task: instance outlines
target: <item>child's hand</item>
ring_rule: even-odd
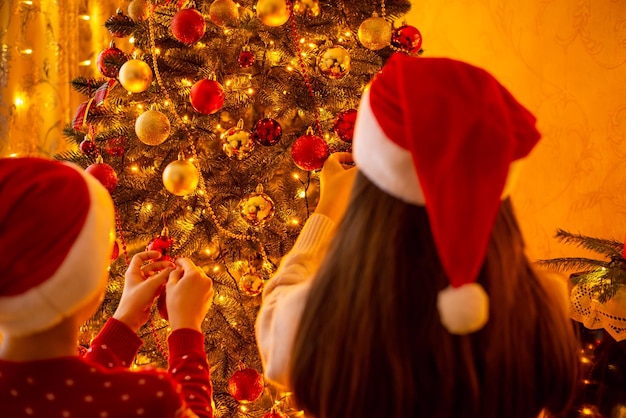
[[[320,200],[314,212],[325,215],[337,223],[341,220],[347,207],[355,176],[357,171],[353,165],[347,168],[342,164],[353,163],[352,154],[345,152],[331,154],[324,164],[323,168],[320,174]]]
[[[160,261],[150,263],[142,267],[142,263],[159,258],[162,255],[157,251],[147,251],[138,253],[133,257],[125,274],[125,282],[123,292],[119,304],[113,317],[125,324],[135,332],[149,320],[151,307],[160,289],[167,282],[170,272],[172,272],[175,266],[171,261]]]
[[[176,260],[176,269],[170,273],[166,288],[166,303],[169,316],[169,320],[172,330],[183,328],[188,328],[200,331],[202,323],[211,305],[214,292],[212,280],[198,267],[189,258],[181,258]]]

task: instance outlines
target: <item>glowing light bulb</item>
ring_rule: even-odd
[[[86,14],[81,14],[83,15],[79,15],[79,18],[85,21],[89,21],[90,20],[90,16]]]

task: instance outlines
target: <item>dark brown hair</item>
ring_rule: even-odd
[[[573,395],[578,376],[577,344],[572,327],[557,299],[542,283],[523,252],[524,244],[509,199],[503,201],[494,226],[486,258],[478,279],[490,296],[489,322],[482,330],[466,336],[450,335],[441,324],[436,307],[437,292],[449,285],[434,245],[425,208],[407,204],[381,191],[359,172],[355,182],[349,207],[317,275],[306,305],[294,346],[291,376],[294,394],[301,407],[318,418],[409,418],[535,418],[544,407],[556,415],[565,408]]]

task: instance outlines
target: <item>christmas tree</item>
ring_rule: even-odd
[[[75,148],[57,157],[84,166],[110,190],[117,209],[117,254],[113,254],[108,291],[100,312],[84,328],[82,342],[85,346],[116,308],[123,285],[123,275],[130,255],[147,247],[161,250],[165,256],[192,258],[213,279],[216,292],[213,307],[205,321],[206,348],[212,367],[216,416],[301,416],[292,406],[288,395],[260,382],[261,365],[255,343],[254,323],[264,284],[289,249],[316,204],[319,185],[316,171],[331,152],[349,150],[359,97],[393,51],[416,55],[421,53],[421,35],[415,27],[398,22],[410,7],[409,0],[366,1],[282,0],[223,0],[187,2],[132,0],[125,14],[121,9],[105,25],[114,38],[132,39],[133,50],[123,51],[112,44],[101,52],[96,63],[102,76],[73,79],[73,87],[87,97],[64,132]],[[145,342],[135,363],[165,365],[163,346],[167,332],[164,309],[160,310],[140,333]]]
[[[570,273],[570,281],[574,287],[570,295],[571,315],[578,322],[577,327],[582,346],[580,356],[583,372],[580,392],[571,411],[566,417],[617,418],[626,417],[626,341],[624,341],[626,329],[626,299],[622,296],[626,285],[626,264],[624,243],[613,239],[595,238],[558,229],[556,235],[557,240],[603,255],[603,260],[585,257],[565,257],[538,261],[539,265],[553,270]]]

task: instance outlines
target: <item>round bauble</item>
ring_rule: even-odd
[[[169,120],[166,115],[159,111],[155,110],[148,110],[140,115],[136,120],[135,125],[135,131],[137,136],[143,144],[154,146],[163,143],[168,137],[171,130],[171,126]]]
[[[274,216],[274,202],[267,194],[263,192],[263,188],[259,185],[256,190],[256,191],[247,196],[241,201],[239,207],[241,216],[250,226],[263,226]]]
[[[244,47],[237,58],[238,65],[242,68],[249,68],[255,63],[256,59],[253,52],[251,51],[249,47]]]
[[[389,45],[391,40],[391,23],[381,17],[375,15],[363,21],[359,27],[358,32],[358,39],[365,48],[372,50],[379,50]]]
[[[285,0],[258,0],[256,7],[257,16],[265,26],[278,27],[284,24],[288,21],[290,16],[288,7]]]
[[[203,15],[197,10],[193,8],[186,9],[183,9],[177,12],[172,19],[170,28],[173,35],[178,41],[188,45],[192,44],[200,40],[204,36],[206,28],[206,23]]]
[[[128,14],[131,19],[137,22],[146,20],[149,16],[149,9],[148,4],[146,0],[132,0],[128,6]]]
[[[90,156],[96,155],[97,153],[97,146],[95,142],[86,136],[85,139],[79,144],[79,148],[81,152],[85,155]]]
[[[262,375],[254,369],[248,368],[236,371],[228,381],[228,391],[233,398],[242,403],[246,403],[253,402],[259,398],[264,389],[264,383]]]
[[[107,164],[102,162],[102,158],[100,156],[95,163],[87,167],[87,168],[84,170],[95,178],[111,193],[114,191],[118,184],[118,180],[117,175],[115,171],[111,166]]]
[[[209,9],[209,19],[216,25],[221,27],[230,24],[234,24],[239,18],[239,10],[237,5],[234,1],[230,0],[214,0]]]
[[[222,108],[225,98],[225,94],[223,88],[220,83],[214,80],[202,79],[195,83],[192,87],[190,93],[190,100],[193,107],[198,112],[209,115],[214,114]]]
[[[118,77],[121,66],[129,59],[128,55],[121,50],[115,47],[115,43],[111,42],[109,48],[105,49],[98,54],[96,61],[97,68],[105,77],[112,78]]]
[[[342,141],[348,142],[352,142],[354,130],[357,114],[357,110],[353,109],[351,109],[344,111],[340,112],[337,116],[334,123],[334,131]]]
[[[119,81],[126,90],[133,93],[140,93],[148,89],[152,83],[153,77],[152,69],[150,67],[146,62],[136,59],[127,60],[120,68],[119,73]]]
[[[319,0],[295,0],[293,3],[293,8],[294,14],[301,16],[311,17],[315,17],[319,16],[320,12],[320,7]]]
[[[393,31],[391,39],[391,45],[395,48],[410,54],[416,54],[420,51],[422,43],[422,36],[419,30],[413,26],[409,25],[403,25]]]
[[[151,251],[156,251],[160,252],[161,256],[156,261],[171,261],[171,250],[174,240],[166,233],[162,233],[151,240],[147,245],[146,250]]]
[[[307,134],[300,137],[293,143],[291,151],[292,159],[297,167],[303,170],[310,171],[320,169],[323,165],[329,155],[329,149],[328,145],[324,139],[318,136],[310,134]]]
[[[279,142],[282,136],[282,128],[280,124],[276,120],[269,118],[264,118],[257,121],[253,129],[252,133],[252,137],[254,141],[264,146],[272,146]]]
[[[194,164],[180,157],[179,160],[173,161],[167,165],[163,173],[162,177],[165,188],[171,193],[177,196],[185,196],[194,192],[198,184],[200,175],[198,170]]]
[[[317,64],[322,74],[331,79],[339,79],[345,77],[349,72],[351,68],[351,62],[350,55],[346,49],[340,46],[334,46],[323,49],[320,53],[317,60]]]
[[[245,295],[253,297],[258,295],[262,292],[264,285],[264,281],[258,273],[254,272],[248,272],[241,277],[239,281],[239,285],[240,289]]]
[[[115,156],[123,156],[125,149],[126,139],[123,137],[116,137],[112,138],[108,138],[105,144],[105,149],[108,155]]]
[[[222,149],[228,157],[234,157],[241,160],[249,156],[252,152],[254,148],[254,142],[251,133],[243,128],[243,121],[240,121],[236,126],[229,129],[221,135],[222,143]]]

